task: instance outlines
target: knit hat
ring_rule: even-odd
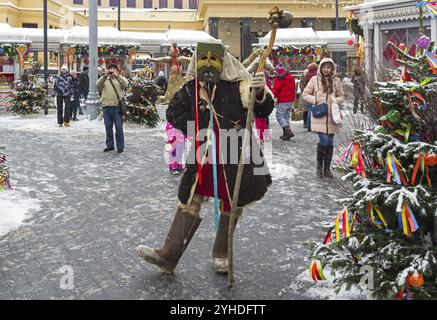
[[[281,63],[277,65],[275,69],[277,75],[281,75],[285,73],[285,69],[283,64]]]

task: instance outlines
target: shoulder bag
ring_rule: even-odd
[[[118,106],[119,106],[121,110],[121,114],[124,115],[127,113],[127,106],[125,102],[121,99],[120,98],[120,97],[113,82],[112,81],[111,77],[109,80],[116,94],[117,98],[119,102]]]

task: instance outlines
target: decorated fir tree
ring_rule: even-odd
[[[15,86],[15,90],[11,98],[10,103],[10,110],[11,112],[24,115],[24,114],[39,113],[42,108],[49,103],[49,99],[43,85],[38,80],[33,74],[24,73],[19,81],[16,82]]]
[[[8,168],[6,165],[6,156],[2,151],[3,147],[0,147],[0,191],[2,191],[8,189],[12,189],[12,187]]]
[[[133,122],[145,125],[152,128],[158,126],[160,119],[156,106],[156,102],[162,90],[151,80],[144,74],[139,74],[130,80],[130,84],[126,94],[125,94],[123,98],[128,107],[126,115],[127,121]]]
[[[402,80],[390,82],[375,82],[373,92],[373,103],[368,111],[376,126],[367,130],[356,130],[350,145],[338,160],[338,169],[345,173],[342,179],[350,182],[354,189],[348,197],[340,200],[341,207],[323,242],[312,244],[312,255],[316,260],[311,265],[312,278],[316,280],[323,280],[323,269],[328,267],[335,278],[334,285],[338,291],[344,286],[349,290],[352,286],[363,287],[359,285],[364,278],[374,298],[422,299],[437,298],[437,182],[437,82],[436,57],[433,44],[423,35],[417,42],[417,56],[409,56],[404,45],[397,46],[390,44],[397,51]]]

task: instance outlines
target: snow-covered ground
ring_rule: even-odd
[[[0,246],[0,257],[8,255],[7,269],[0,273],[0,283],[8,283],[10,289],[0,287],[0,298],[59,298],[59,265],[74,266],[77,291],[60,293],[66,298],[143,299],[271,299],[362,299],[366,296],[356,291],[335,294],[331,281],[313,282],[309,274],[307,241],[323,239],[323,224],[331,222],[336,212],[338,193],[336,185],[318,180],[314,175],[316,136],[303,130],[301,122],[293,122],[293,130],[297,133],[292,142],[285,143],[279,139],[280,129],[273,113],[270,119],[273,135],[270,169],[274,183],[264,199],[247,210],[238,227],[236,238],[236,290],[228,291],[225,279],[218,278],[211,269],[210,251],[214,236],[212,228],[212,203],[204,204],[204,221],[183,258],[174,281],[163,280],[155,270],[137,258],[133,250],[137,244],[159,245],[164,237],[177,203],[178,177],[170,176],[164,160],[165,132],[162,126],[152,129],[129,123],[125,124],[126,149],[124,154],[104,154],[105,131],[103,121],[89,121],[82,117],[69,128],[57,126],[55,113],[47,116],[38,115],[22,117],[0,114],[0,136],[9,156],[8,163],[15,190],[0,193],[0,238],[7,242],[7,246]],[[8,282],[20,272],[28,273],[28,283],[22,284]],[[27,257],[14,254],[24,247],[30,248]],[[28,261],[37,262],[37,271],[29,269]],[[165,109],[160,107],[160,115],[164,115]]]
[[[22,224],[25,219],[29,218],[33,210],[39,210],[39,201],[29,198],[25,195],[24,191],[19,189],[15,189],[2,192],[0,192],[0,237],[6,234],[17,227]]]

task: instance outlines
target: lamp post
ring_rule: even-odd
[[[44,43],[44,80],[46,93],[48,94],[48,41],[48,16],[47,18],[48,12],[48,7],[47,0],[43,0],[43,13]],[[45,104],[44,109],[44,115],[48,115],[48,106],[49,105]]]
[[[118,0],[118,30],[121,31],[121,0]]]
[[[86,103],[87,103],[87,114],[90,118],[90,120],[95,120],[97,117],[97,107],[99,104],[99,95],[96,84],[97,80],[98,64],[98,43],[97,10],[97,0],[90,0],[89,3],[89,64],[90,62],[89,75],[90,80],[89,83],[89,92]]]

